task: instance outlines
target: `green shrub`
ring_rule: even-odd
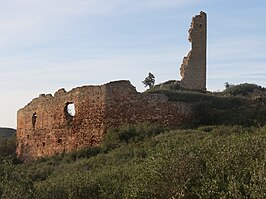
[[[60,176],[51,178],[49,179],[44,182],[39,182],[35,184],[36,189],[35,194],[35,198],[46,199],[54,198],[55,199],[67,198],[72,199],[76,199],[91,198],[95,198],[95,199],[99,198],[99,185],[93,182],[90,175],[87,173],[74,173],[70,174],[68,173],[64,173],[66,174]]]
[[[72,159],[74,160],[78,159],[89,158],[95,156],[99,153],[100,153],[101,149],[101,148],[96,146],[94,147],[90,147],[82,149],[79,150],[71,153],[70,155]],[[69,156],[69,155],[65,155],[68,156]]]
[[[116,128],[112,128],[108,130],[106,135],[104,137],[102,142],[103,148],[103,150],[107,152],[107,151],[115,148],[124,143],[136,143],[142,141],[146,138],[152,137],[168,130],[158,125],[154,124],[143,123],[143,124],[134,125],[132,124],[125,124],[121,126]]]
[[[16,157],[16,139],[14,134],[12,137],[10,137],[4,138],[0,137],[0,159],[3,158],[7,157],[11,157],[13,160],[13,162],[18,162],[17,158]]]
[[[232,86],[222,92],[223,95],[228,95],[235,96],[240,95],[245,96],[249,94],[250,93],[254,92],[255,90],[262,91],[266,91],[266,89],[262,87],[255,84],[243,83],[245,84],[243,84]]]
[[[147,91],[149,92],[159,90],[180,90],[181,88],[178,81],[174,80],[170,80],[166,82],[164,82],[164,83],[153,86],[152,88]]]
[[[13,160],[9,158],[5,158],[1,160],[0,165],[0,198],[7,199],[14,198],[21,199],[19,198],[24,199],[33,198],[33,194],[34,190],[33,183],[25,174],[23,170],[22,170],[17,166],[13,164]]]
[[[8,138],[14,136],[16,132],[16,130],[11,128],[6,128],[0,127],[0,137],[4,138]]]
[[[48,158],[44,161],[37,161],[24,164],[14,165],[11,160],[3,159],[0,163],[0,193],[3,198],[129,198],[265,198],[266,178],[265,168],[266,162],[265,156],[266,134],[266,127],[256,127],[230,126],[226,125],[220,126],[203,126],[193,130],[174,130],[167,132],[157,130],[146,124],[133,127],[129,125],[118,128],[124,130],[122,137],[117,131],[110,141],[116,141],[117,147],[105,153],[99,152],[99,148],[84,150],[75,154],[76,161],[65,161],[67,154],[58,155],[58,157]],[[141,132],[146,136],[139,137]],[[130,136],[123,136],[128,132]]]
[[[250,98],[243,98],[242,96],[248,95],[257,90],[266,92],[266,89],[254,84],[241,84],[229,88],[222,92],[218,93],[214,93],[208,92],[207,93],[192,91],[184,90],[180,90],[171,89],[166,87],[162,88],[159,85],[153,89],[146,91],[152,93],[164,94],[168,97],[169,101],[176,101],[185,102],[193,104],[193,117],[191,121],[186,125],[189,127],[193,127],[201,125],[216,125],[220,124],[241,125],[250,126],[255,125],[259,125],[261,126],[266,124],[266,107],[263,102],[255,101]],[[175,82],[170,81],[169,84],[173,84]],[[165,83],[161,85],[168,85],[168,83]]]

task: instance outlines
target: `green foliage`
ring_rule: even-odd
[[[247,126],[258,125],[266,125],[266,108],[265,103],[257,101],[247,98],[231,96],[224,96],[227,90],[222,93],[205,93],[192,91],[159,89],[155,89],[148,92],[153,93],[163,94],[167,96],[170,101],[175,101],[186,102],[192,104],[193,108],[193,119],[186,125],[189,127],[193,127],[201,125],[225,124],[234,125],[243,125]],[[228,91],[232,92],[238,90],[234,93],[242,93],[249,92],[260,87],[256,85],[245,84],[236,86],[228,89]]]
[[[33,198],[34,189],[33,184],[33,182],[28,178],[20,168],[16,166],[12,163],[12,159],[6,158],[5,158],[1,160],[0,165],[0,198],[7,199],[14,198],[18,199],[22,199]]]
[[[93,147],[89,148],[85,148],[75,152],[70,153],[70,156],[72,160],[82,159],[85,158],[89,158],[95,156],[99,153],[101,152],[101,148],[99,147]],[[64,160],[66,161],[66,159],[64,156]]]
[[[266,150],[266,127],[218,126],[202,126],[196,129],[164,131],[158,127],[146,124],[134,126],[128,124],[110,131],[110,135],[101,146],[88,151],[84,150],[75,154],[76,159],[68,162],[64,159],[74,154],[65,154],[28,163],[14,165],[10,159],[3,159],[0,163],[0,190],[1,198],[111,198],[265,198],[266,182],[265,166],[266,162],[265,156]],[[117,146],[106,153],[103,148],[111,142],[116,142]],[[139,137],[142,131],[146,136]]]
[[[0,137],[6,138],[11,137],[16,133],[16,130],[11,128],[6,128],[0,127]]]
[[[5,138],[1,138],[0,136],[0,158],[9,157],[9,156],[15,159],[16,157],[16,140],[14,135],[11,137]]]
[[[155,82],[155,76],[151,73],[147,74],[149,75],[141,82],[143,83],[145,87],[149,86],[149,88],[152,88],[154,86]]]
[[[223,108],[227,108],[233,105],[234,107],[244,105],[248,101],[245,99],[234,97],[227,97],[211,94],[213,93],[205,93],[193,91],[184,91],[164,90],[153,90],[155,91],[150,91],[150,93],[154,93],[163,94],[167,96],[170,101],[174,101],[191,102],[199,103],[207,101],[208,102],[222,109]]]
[[[95,183],[93,183],[91,176],[86,173],[66,173],[65,175],[55,176],[57,177],[50,178],[43,182],[37,182],[35,185],[36,190],[35,194],[35,198],[44,199],[52,198],[56,199],[67,198],[71,199],[76,198],[95,198],[95,199],[99,198],[99,186]]]
[[[238,96],[237,95],[245,96],[257,90],[258,91],[266,91],[266,89],[262,87],[255,84],[243,83],[245,84],[236,85],[232,85],[227,87],[222,93],[224,95]]]
[[[104,150],[107,151],[110,149],[113,149],[117,147],[122,143],[136,143],[142,141],[146,138],[152,137],[157,135],[163,132],[167,131],[167,129],[161,127],[155,124],[143,123],[138,125],[129,124],[125,124],[119,127],[115,128],[109,129],[102,142]]]
[[[180,86],[178,81],[174,80],[169,80],[169,81],[156,85],[147,91],[150,92],[158,90],[181,90],[182,88]]]

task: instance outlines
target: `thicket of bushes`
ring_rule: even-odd
[[[266,88],[264,88],[258,85],[254,84],[244,83],[245,84],[234,85],[228,86],[230,87],[226,89],[222,92],[220,93],[223,95],[237,96],[238,95],[242,96],[246,96],[254,92],[255,91],[266,91]]]
[[[11,128],[8,128],[0,127],[0,137],[6,138],[11,137],[16,133],[16,130]]]
[[[250,94],[252,97],[252,92],[257,91],[266,92],[266,89],[254,84],[242,84],[231,87],[222,92],[218,93],[189,91],[187,90],[174,89],[173,86],[177,83],[169,81],[164,84],[162,83],[163,87],[158,86],[148,91],[150,93],[157,93],[166,95],[170,101],[176,101],[187,102],[193,104],[194,116],[192,120],[194,122],[189,122],[188,126],[193,127],[201,125],[209,125],[213,124],[218,125],[243,125],[247,126],[256,125],[262,125],[262,126],[266,124],[266,106],[265,102],[261,101],[257,101],[251,98],[250,99]],[[248,95],[249,97],[245,97]]]
[[[266,188],[265,158],[266,150],[266,127],[216,126],[203,126],[193,130],[164,130],[158,127],[147,125],[134,126],[127,125],[113,130],[100,147],[87,149],[71,154],[64,154],[48,158],[44,158],[33,162],[16,165],[7,159],[2,159],[0,166],[0,194],[2,198],[266,198]],[[116,143],[115,147],[108,148],[110,143]],[[143,131],[146,136],[139,135]],[[76,158],[71,159],[74,154]]]
[[[15,158],[16,156],[16,139],[14,134],[12,137],[8,137],[6,138],[0,137],[0,159],[7,157]]]

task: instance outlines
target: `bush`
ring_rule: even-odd
[[[13,160],[9,158],[5,158],[1,160],[0,167],[0,198],[6,199],[13,198],[24,199],[33,198],[33,194],[34,190],[33,183],[18,166],[13,165]]]
[[[121,144],[130,143],[136,143],[142,141],[146,138],[149,138],[157,135],[166,131],[168,130],[158,125],[154,124],[143,123],[143,124],[136,125],[130,124],[126,124],[116,128],[112,128],[108,130],[106,135],[104,137],[102,143],[104,149],[102,150],[107,151],[113,149],[117,147]]]
[[[0,158],[6,157],[10,157],[9,156],[13,158],[14,159],[16,159],[16,139],[14,134],[12,137],[4,138],[0,137]]]
[[[239,125],[250,126],[255,125],[262,126],[266,124],[266,109],[265,104],[263,100],[259,101],[255,101],[249,98],[243,98],[242,96],[248,95],[256,91],[262,91],[266,92],[266,89],[254,84],[242,84],[231,87],[222,92],[218,93],[214,93],[208,92],[206,93],[193,91],[183,90],[177,90],[169,88],[165,85],[173,85],[176,81],[171,81],[165,83],[161,85],[157,85],[152,89],[147,92],[154,93],[163,94],[167,96],[169,101],[175,101],[186,102],[192,104],[193,112],[193,117],[190,123],[185,126],[189,127],[193,127],[201,125],[222,125],[220,124]]]
[[[235,96],[240,95],[245,96],[249,94],[250,93],[254,92],[255,90],[262,91],[266,91],[266,89],[262,87],[255,84],[243,83],[245,84],[243,84],[232,86],[228,88],[221,93],[224,95],[228,95]]]
[[[88,197],[97,199],[98,197],[99,199],[99,185],[93,182],[90,175],[83,173],[78,173],[70,174],[68,173],[61,176],[51,178],[44,182],[40,182],[35,185],[36,189],[35,194],[35,198],[44,199],[48,199],[52,198],[57,199],[65,198],[74,199],[72,198],[79,199],[88,198]]]
[[[170,80],[166,82],[161,84],[156,85],[147,91],[149,92],[159,90],[180,90],[181,88],[178,81],[174,80]]]
[[[144,124],[135,126],[127,125],[117,128],[121,130],[121,137],[118,130],[114,131],[113,136],[109,137],[111,142],[116,141],[116,148],[105,153],[99,153],[99,148],[90,149],[78,152],[74,157],[79,157],[74,161],[68,162],[64,160],[67,154],[60,155],[46,160],[17,165],[12,164],[12,160],[4,158],[0,164],[0,194],[2,198],[132,198],[265,198],[265,192],[266,184],[265,179],[266,127],[220,126],[204,126],[191,130],[173,130],[165,133],[159,128],[152,125]]]

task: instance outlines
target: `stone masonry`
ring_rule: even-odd
[[[182,124],[190,118],[191,114],[191,106],[185,103],[168,101],[167,96],[160,94],[152,94],[138,93],[129,81],[118,81],[111,82],[101,86],[86,86],[75,88],[68,92],[63,89],[58,90],[53,96],[50,94],[46,95],[42,94],[37,98],[33,99],[28,105],[18,111],[17,116],[17,154],[20,159],[24,161],[35,159],[39,157],[55,155],[60,153],[73,151],[86,147],[99,145],[108,128],[115,127],[125,123],[131,123],[135,124],[145,122],[155,123],[169,127],[176,127]],[[69,104],[74,104],[75,108],[75,114],[73,117],[67,110]]]
[[[200,14],[192,18],[192,21],[191,26],[189,30],[189,40],[192,44],[192,48],[191,50],[186,57],[183,58],[183,62],[180,69],[180,73],[182,78],[180,84],[182,87],[195,90],[206,90],[206,50],[207,28],[207,18],[206,13],[202,12],[200,12]]]

